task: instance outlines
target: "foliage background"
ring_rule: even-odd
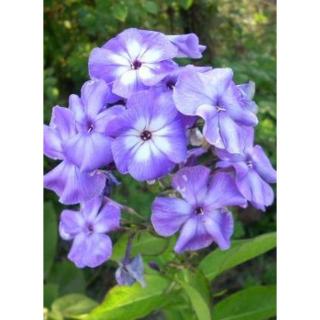
[[[208,46],[203,59],[191,61],[195,64],[233,67],[237,83],[253,80],[256,84],[256,101],[259,107],[259,122],[256,135],[256,142],[264,147],[275,166],[276,158],[276,62],[275,58],[276,46],[276,5],[274,0],[174,0],[134,0],[130,1],[108,0],[44,0],[44,122],[49,123],[52,107],[58,104],[66,107],[68,95],[72,93],[79,93],[82,83],[88,79],[87,62],[90,51],[95,47],[101,45],[116,34],[128,27],[134,27],[158,30],[168,34],[196,32],[202,43]],[[101,302],[108,289],[115,285],[114,272],[117,266],[113,261],[93,270],[79,270],[66,260],[69,245],[57,238],[57,223],[62,207],[53,193],[45,190],[44,197],[45,204],[44,217],[44,304],[48,309],[55,299],[69,293],[81,293]],[[276,280],[275,252],[272,251],[226,272],[217,278],[211,290],[220,294],[214,298],[214,302],[235,291],[254,285],[267,285],[274,284]],[[249,238],[276,230],[276,204],[262,214],[251,208],[235,212],[236,220],[234,239]],[[132,179],[125,177],[122,184],[112,196],[122,203],[126,203],[144,215],[150,216],[150,204],[157,193],[157,189],[144,184],[135,183]],[[56,164],[45,158],[44,167],[45,173]],[[154,313],[148,319],[162,319],[164,314]],[[209,251],[199,254],[203,257]],[[182,63],[190,63],[186,58]]]

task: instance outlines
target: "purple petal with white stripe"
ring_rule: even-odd
[[[88,237],[81,233],[76,236],[74,240],[70,251],[67,257],[72,261],[73,261],[78,268],[82,268],[87,267],[94,268],[100,265],[110,258],[112,254],[112,244],[111,240],[108,235],[102,234],[93,234]]]
[[[113,159],[111,150],[111,146],[112,138],[98,132],[93,132],[91,133],[87,133],[79,134],[74,137],[64,144],[65,155],[67,159],[79,167],[81,171],[91,171],[102,167],[110,163]]]
[[[207,47],[199,44],[199,40],[196,34],[192,33],[189,34],[177,35],[168,35],[167,37],[178,49],[177,57],[181,57],[200,58],[202,57],[202,53],[206,48]]]
[[[74,165],[65,161],[64,161],[46,174],[44,177],[44,184],[45,188],[52,190],[59,196],[59,202],[66,204],[76,204],[92,198],[101,194],[104,188],[106,178],[104,174],[98,171],[91,172],[82,172]]]
[[[192,206],[187,202],[185,200],[173,198],[157,197],[152,205],[152,212],[151,221],[154,228],[157,233],[162,236],[170,236],[177,232],[181,227],[184,222],[189,218],[192,212]]]
[[[207,188],[209,180],[210,171],[208,168],[199,165],[199,166],[190,167],[186,167],[178,171],[173,178],[172,182],[172,186],[181,194],[186,201],[193,205],[202,202],[205,198],[207,192]]]
[[[276,172],[272,166],[271,162],[270,161],[263,150],[261,146],[257,145],[251,149],[248,153],[250,155],[253,165],[255,169],[258,173],[266,182],[271,183],[275,183],[276,181]]]

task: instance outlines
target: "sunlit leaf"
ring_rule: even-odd
[[[229,296],[215,305],[213,309],[213,320],[266,320],[276,315],[276,286],[258,286],[245,289],[237,292]]]
[[[256,257],[272,249],[276,246],[276,233],[269,233],[250,239],[233,241],[230,250],[222,251],[218,249],[207,255],[200,263],[199,267],[207,278],[211,280],[213,279],[223,272],[238,265]]]
[[[137,319],[147,315],[151,312],[160,308],[170,301],[169,295],[164,293],[171,281],[159,276],[150,275],[145,278],[147,286],[143,288],[137,283],[131,286],[116,286],[109,291],[101,304],[91,312],[86,320],[126,320]]]
[[[196,314],[198,319],[201,320],[211,320],[210,311],[209,307],[207,303],[200,292],[194,287],[186,283],[181,281],[180,284],[183,289],[189,298],[192,305],[193,309]]]
[[[61,314],[65,318],[69,318],[76,319],[83,315],[89,313],[93,308],[97,306],[97,303],[93,300],[81,294],[69,294],[55,300],[52,305],[52,310],[54,313]]]

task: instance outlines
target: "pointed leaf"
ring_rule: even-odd
[[[204,258],[201,262],[199,266],[200,269],[209,280],[212,280],[220,274],[225,271],[247,261],[256,257],[272,249],[276,246],[276,233],[269,233],[257,237],[252,239],[233,241],[230,249],[225,251],[215,250]]]
[[[62,297],[54,301],[52,305],[52,311],[55,313],[60,313],[63,317],[68,318],[76,319],[90,312],[93,308],[97,306],[97,303],[93,300],[81,294],[70,294]]]
[[[147,287],[143,288],[137,283],[131,286],[115,286],[108,292],[103,302],[89,314],[87,320],[128,320],[141,318],[153,311],[160,308],[170,301],[169,297],[165,292],[171,281],[159,276],[150,275],[145,277]]]
[[[276,286],[258,286],[249,288],[236,292],[220,302],[213,307],[213,319],[218,320],[267,320],[276,315]]]
[[[208,305],[202,295],[197,289],[190,285],[185,282],[180,281],[180,284],[189,298],[193,308],[197,316],[198,320],[211,320],[210,310]]]

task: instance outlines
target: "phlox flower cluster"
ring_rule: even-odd
[[[61,213],[59,231],[62,239],[73,242],[68,257],[78,267],[96,267],[105,262],[112,255],[112,244],[109,233],[120,228],[122,206],[110,198],[111,188],[119,184],[114,175],[129,175],[138,182],[155,181],[169,175],[172,179],[172,197],[156,197],[151,208],[151,222],[157,234],[166,237],[179,233],[174,249],[177,253],[204,248],[215,242],[222,251],[228,249],[233,231],[233,218],[229,206],[247,207],[248,203],[262,211],[274,201],[274,194],[270,184],[276,182],[276,173],[261,146],[254,144],[254,128],[258,123],[257,106],[253,100],[255,83],[236,84],[233,79],[233,71],[229,68],[213,68],[206,66],[178,65],[179,58],[201,58],[205,49],[195,34],[168,35],[158,32],[132,28],[123,31],[100,47],[92,50],[88,63],[89,80],[83,84],[80,95],[70,94],[68,107],[53,106],[50,124],[44,126],[44,152],[47,157],[61,162],[44,176],[44,187],[55,192],[63,205],[79,205],[79,210],[66,209]],[[143,268],[141,256],[133,258],[127,256],[120,265],[115,277],[120,284],[130,284],[137,280],[143,283]]]

